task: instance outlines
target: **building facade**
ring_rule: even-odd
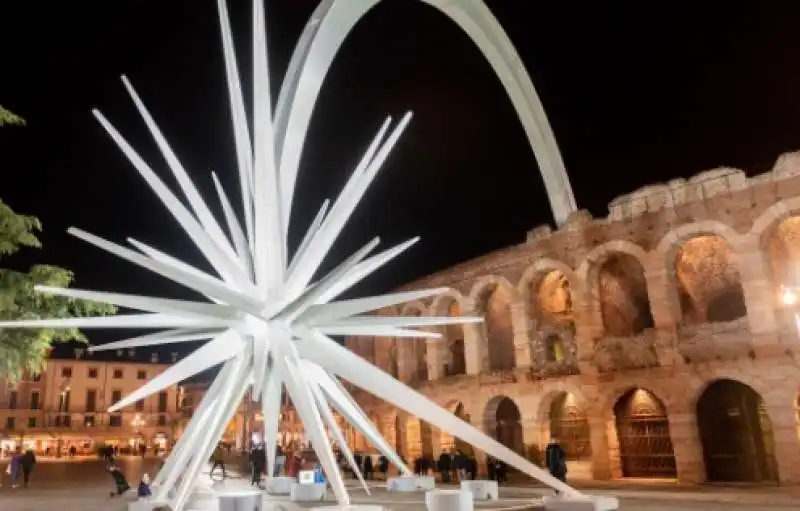
[[[169,366],[149,357],[144,361],[135,353],[123,351],[102,358],[76,350],[76,357],[52,359],[48,362],[45,372],[38,375],[28,375],[15,385],[0,381],[0,449],[7,453],[17,448],[33,449],[40,454],[58,456],[69,454],[72,449],[78,454],[92,454],[102,445],[114,445],[124,451],[144,445],[149,448],[167,448],[174,439],[180,416],[178,404],[181,398],[177,387],[172,387],[113,414],[105,412],[110,406],[161,373]]]
[[[536,461],[549,438],[556,436],[568,452],[570,478],[676,478],[684,482],[729,481],[800,483],[800,340],[797,321],[800,287],[800,152],[781,156],[771,171],[749,178],[739,169],[718,169],[642,189],[612,201],[608,218],[595,219],[585,211],[576,212],[558,231],[544,225],[530,231],[525,243],[489,254],[403,287],[409,289],[447,286],[453,291],[434,299],[379,311],[391,315],[481,315],[485,323],[438,328],[440,339],[348,338],[348,347],[516,451]],[[434,457],[457,444],[452,437],[360,391],[356,397],[386,437],[409,460],[422,456]]]

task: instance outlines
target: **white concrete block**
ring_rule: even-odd
[[[356,504],[340,506],[342,505],[319,507],[311,508],[311,511],[390,511],[386,507],[379,505]]]
[[[327,495],[327,483],[312,483],[308,484],[294,483],[290,491],[291,501],[296,502],[306,502],[321,501],[325,499]]]
[[[266,481],[266,492],[273,495],[289,495],[293,484],[297,483],[297,479],[292,477],[284,476],[280,476],[276,477],[269,477]]]
[[[555,495],[557,496],[548,496],[543,498],[544,507],[546,511],[617,511],[619,507],[618,499],[613,497],[584,495],[579,497],[571,496]]]
[[[261,511],[262,507],[263,495],[261,491],[250,489],[237,489],[235,490],[224,490],[219,492],[217,496],[219,507],[219,511]]]
[[[472,494],[475,501],[492,500],[499,500],[499,489],[497,481],[489,480],[469,480],[467,481],[462,481],[460,486],[462,490],[468,491]]]
[[[473,495],[469,491],[463,490],[444,490],[436,489],[427,492],[425,496],[426,509],[429,511],[474,511]]]
[[[435,479],[431,476],[398,476],[389,478],[387,482],[387,490],[391,492],[408,492],[429,491],[435,489]]]

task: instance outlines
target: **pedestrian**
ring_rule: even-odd
[[[29,449],[20,457],[20,467],[22,471],[24,487],[28,487],[29,482],[32,471],[36,462],[36,458],[33,450]]]
[[[150,483],[150,479],[149,474],[145,472],[143,474],[137,489],[137,496],[139,499],[146,498],[151,496]]]
[[[567,468],[565,451],[555,436],[553,436],[545,449],[545,456],[546,466],[550,474],[555,478],[562,482],[566,482]],[[555,493],[558,495],[559,491],[555,489]]]
[[[12,456],[7,469],[7,473],[10,477],[11,487],[14,488],[19,488],[19,477],[21,470],[21,455],[18,448],[17,450]]]
[[[263,445],[256,445],[254,449],[251,451],[250,458],[250,464],[252,473],[251,482],[251,486],[255,486],[260,487],[262,474],[264,470],[266,462],[266,453]]]
[[[212,456],[212,467],[209,474],[213,479],[213,473],[217,467],[221,468],[222,474],[222,478],[225,479],[226,477],[226,469],[224,459],[224,451],[221,445],[219,443],[214,450]]]
[[[372,480],[373,476],[373,465],[372,456],[369,454],[365,454],[363,464],[363,473],[365,480]]]
[[[451,458],[449,454],[443,451],[440,456],[438,462],[438,470],[441,475],[442,483],[446,484],[450,483],[450,472],[452,468],[451,465]]]
[[[110,464],[107,469],[110,474],[114,480],[116,487],[116,491],[110,493],[110,497],[118,496],[123,494],[130,489],[130,487],[124,475],[114,464]]]
[[[277,444],[275,455],[274,470],[273,477],[279,477],[283,472],[286,461],[286,456],[285,452],[281,446]]]

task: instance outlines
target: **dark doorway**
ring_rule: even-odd
[[[505,397],[498,403],[495,416],[496,420],[496,427],[495,429],[497,441],[504,445],[513,451],[522,454],[524,450],[523,434],[521,422],[521,414],[516,404],[510,399]]]
[[[653,394],[643,389],[632,389],[619,399],[614,408],[615,421],[618,435],[622,476],[634,478],[674,478],[678,475],[665,407]]]
[[[753,389],[742,383],[732,380],[725,379],[713,382],[703,393],[697,403],[697,414],[698,426],[708,481],[718,482],[760,482],[777,480],[777,469],[775,461],[771,424],[762,399]]]
[[[585,412],[578,404],[575,397],[571,394],[565,392],[553,400],[550,409],[550,436],[558,439],[566,454],[567,460],[576,461],[592,459],[591,445],[589,424]]]

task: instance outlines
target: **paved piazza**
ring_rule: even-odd
[[[7,487],[7,479],[0,491],[0,511],[125,511],[132,497],[112,498],[107,496],[113,487],[112,479],[105,473],[101,461],[43,462],[37,465],[30,488],[13,490]],[[788,510],[800,508],[800,487],[789,487],[774,489],[760,488],[674,487],[620,483],[602,485],[586,491],[590,493],[616,495],[621,498],[621,509],[628,511],[645,510],[674,511],[697,511],[727,509],[734,511],[741,509]],[[389,494],[377,483],[370,498],[352,485],[352,493],[356,503],[379,503],[391,509],[414,511],[424,511],[422,494]],[[491,510],[519,507],[546,493],[544,489],[520,486],[501,489],[501,504],[478,505],[476,509]],[[120,459],[120,463],[131,484],[137,482],[143,470],[153,471],[156,461],[137,458]],[[242,479],[232,479],[227,484],[239,486],[246,484]]]

